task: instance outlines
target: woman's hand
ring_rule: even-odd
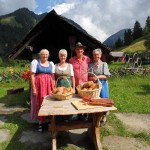
[[[107,76],[105,75],[100,75],[97,77],[101,80],[106,80],[107,78]]]
[[[98,79],[95,77],[89,77],[89,81],[90,80],[94,82]]]
[[[33,90],[33,95],[35,95],[36,97],[37,93],[35,87]]]

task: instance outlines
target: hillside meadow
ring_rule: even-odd
[[[130,53],[128,54],[132,53],[141,52],[146,52],[147,51],[145,46],[144,45],[144,41],[145,41],[143,37],[141,38],[140,38],[134,41],[128,46],[122,47],[117,49],[117,51],[122,51],[126,53]]]

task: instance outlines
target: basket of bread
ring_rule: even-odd
[[[68,79],[64,76],[61,76],[57,78],[56,82],[55,87],[52,91],[52,95],[55,99],[60,100],[67,100],[71,98],[72,98],[72,97],[75,92],[74,88],[73,90]],[[66,88],[68,87],[57,87],[57,83],[59,79],[61,79],[62,78],[66,79],[70,87]]]
[[[101,88],[102,90],[102,85],[98,78],[95,74],[91,72],[86,72],[89,74],[91,74],[96,77],[98,82],[96,83],[95,83],[92,81],[88,81],[82,84],[80,84],[76,87],[78,92],[78,95],[81,97],[83,97],[87,95],[92,96],[90,97],[95,97],[96,98],[100,96]]]

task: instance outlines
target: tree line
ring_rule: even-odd
[[[121,46],[126,46],[130,45],[133,41],[141,37],[144,37],[145,41],[144,44],[146,48],[146,49],[150,49],[150,17],[148,16],[146,20],[145,27],[144,26],[143,30],[139,22],[140,21],[136,21],[134,25],[133,29],[131,29],[125,30],[124,34],[124,38],[123,40],[120,38],[118,38],[118,39],[115,43],[113,47],[116,48],[123,47]]]

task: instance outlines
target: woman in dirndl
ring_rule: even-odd
[[[57,82],[57,85],[55,86],[60,87],[70,87],[70,84],[72,88],[75,89],[75,82],[73,68],[72,64],[66,62],[67,56],[67,51],[65,49],[61,49],[59,52],[59,58],[60,62],[56,64],[55,65],[55,78],[56,78]],[[60,78],[58,77],[62,76],[66,78]],[[59,78],[59,79],[58,81],[57,79],[58,79]],[[68,82],[69,80],[69,84]]]
[[[107,78],[110,77],[111,74],[110,73],[108,68],[108,64],[105,62],[101,61],[102,52],[100,48],[96,48],[98,49],[93,50],[92,55],[93,53],[93,62],[90,63],[88,69],[88,71],[93,73],[97,76],[100,81],[102,85],[102,90],[101,88],[100,97],[103,98],[108,98],[109,96],[108,85]],[[101,121],[101,126],[105,124],[106,122],[106,113],[104,113],[104,114]],[[98,82],[96,77],[92,76],[91,77],[90,75],[89,80],[95,81],[93,82]]]
[[[55,65],[55,78],[57,82],[56,88],[57,87],[70,87],[71,85],[71,89],[72,87],[75,92],[75,84],[74,73],[72,64],[66,62],[67,56],[67,50],[63,49],[62,48],[59,52],[59,54],[58,54],[60,62],[56,64]],[[63,116],[59,117],[58,116],[56,120],[60,122],[67,121],[69,120],[71,116],[69,115],[67,116]],[[60,78],[63,77],[65,78]]]
[[[55,69],[54,63],[52,61],[48,61],[49,55],[49,51],[46,49],[42,49],[39,54],[40,59],[34,59],[31,63],[30,67],[31,75],[31,119],[38,120],[39,122],[38,131],[41,132],[43,131],[43,126],[46,120],[47,119],[43,116],[38,117],[38,113],[44,98],[46,95],[50,95],[51,91],[54,89],[55,79],[54,77]]]

